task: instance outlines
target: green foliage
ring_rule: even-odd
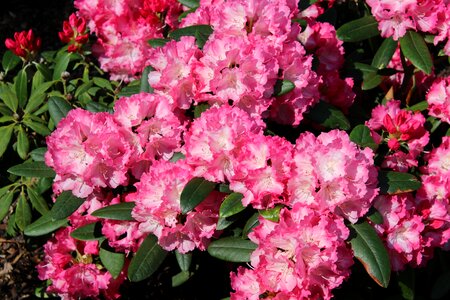
[[[357,42],[365,40],[379,35],[378,24],[374,17],[370,16],[366,16],[361,18],[347,23],[343,25],[336,31],[337,37],[341,40],[345,42]]]
[[[181,194],[180,199],[181,210],[184,215],[193,209],[204,200],[205,200],[208,195],[215,189],[216,183],[205,180],[206,179],[196,177],[190,180],[186,185],[183,190]]]
[[[400,44],[402,53],[413,63],[413,65],[427,74],[431,74],[433,66],[433,62],[428,48],[422,36],[418,33],[414,31],[408,30],[406,34],[400,40]]]
[[[249,262],[251,253],[256,249],[256,244],[255,244],[249,240],[245,240],[241,238],[237,237],[225,237],[218,240],[211,242],[207,250],[210,255],[219,259],[232,262]]]
[[[134,209],[135,203],[133,202],[123,202],[125,203],[116,204],[107,206],[97,210],[92,213],[91,214],[91,215],[96,217],[110,219],[115,220],[134,221],[134,219],[131,214],[133,207]]]

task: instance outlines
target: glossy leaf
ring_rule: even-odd
[[[381,194],[397,194],[414,191],[420,188],[421,182],[413,175],[408,173],[389,171],[380,171],[378,175],[378,179],[379,183],[380,191]]]
[[[264,210],[259,210],[259,214],[265,218],[266,219],[274,222],[278,222],[279,220],[280,212],[282,207],[283,206],[279,205],[273,208]]]
[[[15,92],[13,91],[11,86],[0,82],[0,98],[5,104],[12,112],[17,112],[18,104],[19,104],[18,99]]]
[[[175,251],[175,253],[176,259],[181,270],[182,271],[189,271],[190,266],[192,261],[192,253],[189,253],[183,254],[177,251]]]
[[[428,102],[425,100],[406,108],[407,110],[414,111],[423,111],[427,109],[428,109]]]
[[[181,272],[177,274],[172,277],[172,287],[177,287],[181,285],[191,278],[192,277],[194,273],[189,272],[185,271],[181,271]]]
[[[74,212],[83,204],[85,200],[77,197],[73,195],[71,191],[63,191],[57,198],[50,212],[50,215],[53,220],[59,220],[64,219],[70,216]]]
[[[10,187],[3,187],[1,190],[2,193],[0,195],[0,222],[3,220],[8,213],[14,197],[14,191],[10,191],[9,188]]]
[[[111,248],[107,246],[107,241],[105,241],[100,248],[99,252],[99,256],[102,263],[105,267],[110,273],[114,279],[118,277],[120,274],[122,270],[125,263],[125,254],[123,253],[118,253],[114,252]]]
[[[42,215],[46,214],[49,210],[47,203],[43,197],[37,192],[33,189],[29,187],[27,189],[27,193],[31,203],[34,209],[35,209]]]
[[[32,217],[31,210],[24,193],[20,193],[15,211],[15,221],[19,229],[23,231],[27,225],[29,225],[31,222]]]
[[[404,270],[398,273],[398,283],[403,299],[408,300],[414,300],[415,298],[415,271],[408,267]]]
[[[102,227],[101,222],[94,222],[83,226],[79,227],[70,233],[70,236],[75,239],[84,241],[99,240],[105,237],[103,236],[102,231]]]
[[[29,153],[33,161],[45,162],[45,153],[47,152],[47,148],[45,147],[41,147],[33,150]]]
[[[30,119],[24,119],[23,122],[25,125],[37,133],[43,136],[46,136],[51,134],[51,132],[48,127],[40,122],[34,121]]]
[[[150,72],[154,70],[154,68],[150,66],[148,66],[144,68],[144,69],[141,76],[140,87],[140,92],[152,93],[153,91],[153,89],[150,85],[148,80],[148,76]]]
[[[410,60],[412,64],[427,74],[431,74],[433,63],[431,55],[427,46],[422,36],[418,33],[414,31],[408,30],[404,36],[400,38],[400,42],[401,50],[406,58]]]
[[[385,38],[379,48],[375,54],[371,65],[376,68],[381,69],[386,67],[391,60],[397,48],[398,44],[398,42],[393,40],[392,38]]]
[[[162,47],[166,45],[167,43],[171,41],[171,39],[167,39],[157,38],[156,39],[152,39],[148,40],[148,44],[153,48]]]
[[[167,252],[160,247],[157,241],[157,238],[153,235],[149,235],[143,242],[139,248],[135,255],[132,259],[128,268],[128,277],[130,281],[135,282],[141,281],[151,276],[158,268],[164,260],[167,254]]]
[[[27,158],[29,149],[29,142],[27,134],[23,128],[23,127],[19,125],[18,127],[17,144],[17,152],[20,158],[24,160]]]
[[[378,284],[383,287],[388,287],[391,272],[389,256],[385,247],[372,226],[370,226],[366,221],[361,223],[351,224],[349,226],[352,230],[354,234],[350,242],[354,255],[363,265],[370,277]]]
[[[7,50],[4,54],[2,60],[2,66],[6,74],[8,71],[13,69],[20,63],[21,59],[12,52],[9,50]]]
[[[220,207],[219,214],[220,218],[226,218],[230,216],[234,215],[244,210],[245,208],[242,204],[243,195],[240,193],[232,193],[226,197],[223,201]]]
[[[327,128],[339,128],[345,130],[350,129],[350,123],[341,110],[325,102],[321,101],[312,107],[307,115],[307,118]]]
[[[337,37],[341,40],[345,42],[357,42],[365,40],[379,35],[378,27],[378,23],[373,16],[366,16],[361,18],[347,23],[341,26],[336,32]]]
[[[70,61],[71,55],[71,53],[67,52],[65,52],[63,53],[57,57],[56,63],[53,74],[52,78],[53,80],[57,80],[61,79],[61,76],[64,71],[66,71],[67,68]]]
[[[211,106],[210,104],[206,103],[200,103],[194,107],[194,118],[199,118],[203,112],[204,112],[210,108]]]
[[[368,147],[374,150],[376,150],[378,146],[373,139],[370,133],[371,133],[369,128],[367,126],[360,124],[355,127],[351,132],[349,136],[351,141],[362,147]]]
[[[1,127],[0,128],[0,137],[1,135],[0,142],[0,157],[3,156],[3,155],[7,149],[8,146],[13,132],[14,126],[14,124],[13,124]]]
[[[196,177],[188,182],[184,188],[181,194],[180,199],[181,210],[183,214],[185,214],[193,209],[204,200],[205,200],[208,195],[215,189],[216,183],[208,181],[202,178]]]
[[[288,93],[294,89],[295,88],[295,84],[291,81],[287,80],[278,80],[275,85],[274,88],[274,96],[281,96]]]
[[[28,80],[27,76],[26,69],[21,69],[15,78],[14,86],[16,94],[18,101],[18,106],[22,108],[28,99]]]
[[[248,236],[248,235],[254,227],[258,226],[259,224],[259,219],[258,221],[259,215],[259,213],[255,213],[249,218],[244,226],[242,234],[244,238],[245,237]]]
[[[202,48],[206,42],[213,31],[212,27],[208,25],[192,25],[194,26],[190,26],[177,29],[169,33],[169,37],[178,40],[183,36],[194,36],[196,39],[197,47]]]
[[[134,219],[131,214],[132,210],[135,206],[135,202],[125,202],[123,203],[106,206],[91,213],[92,216],[109,219],[116,220],[134,221]]]
[[[189,8],[195,8],[199,7],[200,3],[199,5],[199,0],[178,0],[178,2],[185,6]]]
[[[56,125],[59,123],[62,118],[66,117],[68,113],[72,108],[70,104],[65,100],[59,97],[54,96],[49,98],[48,103],[48,108],[50,116],[55,124]]]
[[[8,169],[8,172],[15,175],[19,176],[32,177],[53,177],[56,175],[53,169],[49,168],[44,162],[27,162],[22,164],[16,165]]]
[[[58,229],[63,226],[67,225],[68,221],[65,219],[57,220],[53,220],[50,216],[49,214],[48,214],[41,217],[37,220],[31,224],[26,227],[24,231],[25,235],[32,236],[39,236],[47,234],[52,232],[57,229]]]
[[[216,258],[227,261],[234,262],[249,262],[251,254],[257,247],[257,245],[249,240],[247,240],[237,237],[227,237],[211,242],[207,250],[210,255]]]

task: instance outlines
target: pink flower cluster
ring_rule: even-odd
[[[429,114],[447,123],[450,123],[450,77],[441,77],[443,78],[438,78],[434,81],[427,94],[426,99],[428,103]]]

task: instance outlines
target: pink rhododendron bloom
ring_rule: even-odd
[[[324,212],[330,211],[345,218],[354,223],[368,211],[374,198],[378,193],[377,182],[377,173],[373,160],[373,153],[370,148],[360,149],[351,141],[344,131],[334,130],[327,133],[321,133],[317,138],[311,133],[304,133],[298,138],[294,152],[294,162],[295,166],[288,184],[291,206],[299,204]]]
[[[444,77],[442,78],[438,78],[434,81],[427,94],[426,99],[428,103],[429,114],[440,119],[445,122],[450,123],[450,77]]]

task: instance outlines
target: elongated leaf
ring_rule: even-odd
[[[56,126],[62,118],[66,117],[68,113],[72,108],[70,104],[65,100],[59,97],[50,97],[48,101],[48,107],[50,115]]]
[[[8,71],[13,69],[20,63],[21,59],[12,52],[9,50],[7,50],[4,54],[2,60],[2,66],[6,74]]]
[[[157,242],[157,238],[153,235],[149,235],[143,242],[133,258],[130,263],[128,270],[128,277],[130,281],[135,282],[141,281],[151,276],[158,268],[164,260],[167,254],[167,252],[161,248]]]
[[[259,213],[255,213],[249,218],[244,226],[242,234],[246,238],[253,228],[259,225],[259,219],[258,221],[259,215]]]
[[[279,205],[273,208],[264,210],[259,210],[259,214],[265,218],[266,219],[274,222],[278,222],[279,220],[280,212],[282,207],[283,206]]]
[[[17,112],[18,104],[19,104],[18,99],[16,95],[11,86],[0,82],[0,98],[5,104],[12,112]]]
[[[84,241],[99,240],[103,238],[105,238],[104,237],[101,230],[102,227],[101,222],[94,222],[80,227],[71,232],[70,236],[75,239]]]
[[[46,98],[46,94],[45,92],[54,84],[54,80],[50,82],[45,82],[41,84],[34,90],[33,90],[26,106],[25,109],[26,112],[30,113],[37,109],[44,101]]]
[[[225,218],[236,214],[240,212],[246,208],[242,205],[243,194],[239,193],[232,193],[225,198],[220,207],[219,214],[220,218]]]
[[[16,219],[15,220],[17,225],[19,229],[23,231],[27,225],[29,225],[31,222],[32,217],[31,210],[24,193],[20,193],[17,204],[15,212]]]
[[[431,55],[427,46],[422,36],[418,33],[414,31],[409,30],[404,36],[400,38],[400,42],[401,50],[407,59],[408,58],[412,64],[427,74],[431,74],[433,63]]]
[[[274,88],[274,96],[281,96],[288,93],[294,89],[295,88],[295,84],[291,81],[287,80],[278,80],[275,85]]]
[[[48,127],[39,122],[31,120],[32,119],[24,119],[23,122],[25,125],[37,133],[43,136],[46,136],[51,134],[51,132]]]
[[[350,123],[341,110],[325,102],[321,101],[312,107],[307,115],[308,118],[313,121],[318,123],[327,128],[339,128],[345,130],[350,129]]]
[[[408,173],[389,171],[380,171],[378,175],[378,179],[380,188],[380,193],[385,194],[397,194],[414,191],[420,188],[421,182],[413,175]]]
[[[383,287],[387,287],[389,283],[391,271],[389,255],[381,240],[373,228],[366,222],[361,222],[363,223],[349,224],[350,228],[354,230],[354,236],[350,241],[355,257],[361,262],[371,278],[378,284]]]
[[[56,173],[43,162],[25,162],[27,163],[20,164],[12,167],[8,169],[8,172],[15,175],[19,176],[32,177],[54,177]]]
[[[176,258],[181,271],[189,271],[190,266],[192,261],[192,253],[190,253],[182,254],[177,251],[175,251]]]
[[[215,189],[216,183],[208,181],[202,178],[197,177],[190,180],[186,185],[181,193],[180,202],[182,213],[185,214],[195,208],[199,204]]]
[[[110,81],[106,79],[99,77],[94,77],[93,80],[94,84],[99,87],[112,91],[114,90],[112,86]]]
[[[350,136],[350,140],[360,146],[364,147],[368,147],[374,150],[378,147],[378,146],[373,139],[370,133],[371,133],[369,128],[366,126],[362,124],[358,125],[351,131]]]
[[[345,42],[357,42],[371,38],[379,35],[378,24],[374,17],[370,16],[366,16],[361,18],[347,23],[343,25],[336,31],[337,37],[341,40]]]
[[[85,200],[81,198],[75,196],[69,191],[63,191],[57,198],[50,212],[50,217],[54,220],[59,220],[67,218],[81,206]]]
[[[197,47],[202,48],[206,42],[213,31],[212,27],[208,25],[192,25],[194,26],[190,26],[182,28],[177,29],[169,33],[169,37],[178,40],[183,36],[194,36],[196,39]]]
[[[45,153],[47,152],[47,148],[45,147],[40,147],[35,149],[30,152],[30,155],[33,161],[37,161],[41,162],[45,161]]]
[[[62,72],[66,71],[67,68],[70,61],[71,55],[70,53],[66,52],[63,53],[57,57],[56,64],[54,69],[53,76],[52,75],[53,80],[57,80],[61,79]]]
[[[3,220],[8,213],[14,197],[14,191],[9,191],[9,189],[7,186],[6,189],[4,188],[1,189],[5,192],[4,193],[0,195],[0,222]]]
[[[415,299],[415,295],[414,289],[415,291],[415,271],[410,268],[408,268],[398,274],[398,284],[400,288],[403,299],[408,300],[413,300]]]
[[[26,227],[24,231],[25,235],[32,236],[39,236],[44,235],[50,233],[59,228],[66,225],[68,221],[65,219],[57,220],[53,220],[50,216],[49,214],[48,214],[41,217],[37,220],[31,224]]]
[[[105,267],[110,273],[114,279],[118,277],[120,274],[123,268],[125,261],[125,254],[123,253],[117,253],[107,246],[107,241],[105,241],[100,248],[99,252],[99,256],[102,263]]]
[[[50,81],[52,78],[52,74],[50,70],[46,65],[38,63],[34,63],[34,64],[39,72],[42,74],[46,81]]]
[[[19,128],[17,138],[17,152],[20,158],[24,160],[27,158],[29,149],[29,142],[27,134],[23,128],[23,127],[19,125]]]
[[[42,215],[46,214],[49,210],[48,206],[45,200],[39,193],[32,189],[33,188],[28,187],[27,189],[27,193],[31,203],[34,208]]]
[[[134,221],[134,219],[131,214],[132,211],[135,206],[135,202],[123,202],[125,203],[116,204],[101,208],[90,214],[93,216],[109,219],[115,220],[119,220]]]
[[[427,109],[428,109],[428,102],[425,100],[406,108],[407,110],[416,111],[423,111]]]
[[[377,210],[372,206],[367,214],[367,218],[372,222],[375,224],[383,224],[384,220],[383,221],[383,217],[379,211]]]
[[[371,65],[379,69],[385,68],[391,60],[392,57],[398,45],[398,42],[393,40],[392,38],[386,38],[380,46],[380,47],[376,52]]]
[[[86,104],[86,110],[90,111],[91,112],[108,112],[109,110],[108,106],[104,104],[97,102],[92,101]]]
[[[178,2],[185,6],[189,8],[195,8],[199,7],[199,0],[178,0]]]
[[[162,47],[166,45],[172,39],[167,39],[157,38],[155,39],[151,39],[148,41],[149,45],[153,48]]]
[[[3,155],[7,148],[9,144],[12,134],[14,128],[14,124],[11,124],[11,125],[0,127],[0,137],[1,135],[0,142],[0,157],[3,156]]]
[[[121,89],[117,96],[120,97],[130,97],[131,95],[138,94],[140,91],[140,81],[136,80],[137,81],[134,81],[129,84]]]
[[[226,237],[215,241],[211,242],[207,250],[210,255],[216,258],[227,261],[234,262],[249,262],[251,254],[258,246],[249,240],[245,240],[241,238],[237,237]]]
[[[28,98],[28,80],[27,76],[26,69],[21,69],[15,78],[15,81],[14,86],[18,101],[18,105],[19,107],[23,107],[26,102]]]
[[[148,76],[151,71],[154,71],[154,68],[150,66],[146,66],[148,67],[145,67],[142,73],[140,87],[140,92],[152,93],[153,92],[153,88],[150,85],[148,80]]]
[[[185,271],[181,271],[181,272],[177,274],[172,277],[172,287],[176,287],[181,285],[191,278],[192,277],[194,273],[189,272]]]

